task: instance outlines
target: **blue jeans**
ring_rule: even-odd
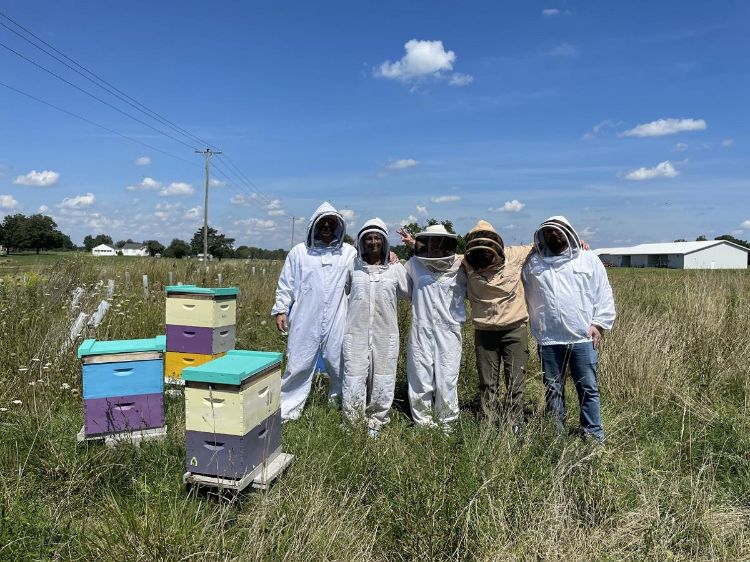
[[[565,375],[569,367],[577,391],[580,408],[580,425],[583,431],[604,443],[604,430],[601,424],[600,405],[600,396],[597,385],[597,377],[598,354],[591,342],[572,344],[539,346],[538,350],[543,370],[543,380],[545,387],[546,409],[547,413],[556,417],[559,432],[564,432],[565,414]]]

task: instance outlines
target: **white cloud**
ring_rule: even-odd
[[[393,161],[386,166],[386,169],[393,170],[401,170],[406,169],[417,166],[420,162],[416,160],[411,158],[404,159],[400,159]]]
[[[151,157],[147,156],[142,156],[137,158],[134,162],[135,165],[140,166],[146,166],[151,165],[152,161]]]
[[[16,209],[19,205],[18,201],[11,195],[0,195],[0,209],[7,210],[11,210]]]
[[[61,175],[57,172],[46,170],[39,172],[33,170],[25,175],[17,176],[13,181],[14,184],[38,187],[47,187],[52,186],[58,183],[60,176]]]
[[[515,199],[510,201],[506,201],[502,207],[494,208],[489,208],[488,211],[493,212],[520,212],[526,205]]]
[[[412,39],[404,44],[405,54],[401,59],[395,62],[386,61],[374,70],[374,77],[397,80],[404,82],[413,82],[428,78],[442,79],[449,78],[449,84],[456,86],[466,86],[474,80],[470,74],[457,73],[449,74],[457,57],[453,51],[446,51],[442,42],[438,40],[434,41]]]
[[[417,206],[416,209],[418,215],[422,216],[426,216],[428,215],[428,211],[426,207],[427,206]]]
[[[579,55],[579,49],[571,43],[564,42],[560,44],[549,50],[546,54],[553,56],[564,57],[571,57]]]
[[[620,124],[608,119],[600,122],[593,126],[591,130],[583,135],[583,140],[591,140],[595,138],[605,129],[617,126]]]
[[[172,182],[167,186],[161,189],[160,196],[182,196],[191,195],[196,191],[191,184],[183,182]]]
[[[675,145],[673,151],[678,152],[682,152],[687,150],[688,148],[688,144],[680,142]]]
[[[680,173],[674,167],[670,161],[663,161],[653,168],[648,168],[642,167],[628,173],[625,177],[625,179],[636,181],[648,180],[660,177],[664,177],[671,178],[676,176]]]
[[[734,140],[732,139],[725,139],[721,142],[721,146],[724,147],[730,147],[734,145]]]
[[[140,183],[133,185],[126,186],[126,190],[130,191],[145,190],[158,190],[162,187],[162,183],[150,177],[144,177]]]
[[[406,225],[412,223],[418,223],[419,219],[417,217],[413,215],[409,215],[408,217],[401,219],[398,223],[399,227],[403,225]]]
[[[248,232],[257,231],[271,231],[276,229],[277,225],[275,221],[270,219],[266,220],[255,218],[236,220],[233,224],[240,227],[245,227]]]
[[[84,195],[80,195],[69,198],[65,198],[62,202],[57,205],[58,208],[72,209],[88,207],[94,203],[96,199],[93,193],[88,192]]]
[[[184,218],[190,220],[194,220],[200,218],[202,211],[202,206],[197,206],[186,210],[184,214]]]
[[[746,220],[740,225],[742,229],[750,229],[750,220]]]
[[[644,124],[640,124],[633,128],[622,132],[620,136],[650,137],[674,134],[687,131],[702,130],[707,129],[707,124],[705,120],[701,119],[678,119],[671,118],[667,119],[661,119]]]
[[[223,187],[226,186],[226,181],[219,180],[217,179],[213,178],[209,179],[209,187],[215,188],[219,187]]]
[[[548,9],[543,9],[542,11],[542,15],[547,16],[553,16],[558,15],[560,14],[560,10],[555,8],[552,8]]]
[[[282,209],[272,209],[267,212],[268,216],[282,216],[286,214],[286,212]]]
[[[590,227],[585,227],[583,230],[578,233],[581,238],[587,239],[591,239],[596,237],[598,231],[594,228]]]
[[[354,211],[350,209],[340,209],[338,212],[347,223],[350,223],[355,220],[358,216],[358,214]]]
[[[38,212],[42,214],[47,214],[50,210],[50,208],[46,205],[42,205],[38,208]]]
[[[430,197],[430,201],[434,203],[438,203],[453,202],[458,201],[462,198],[457,195],[444,195],[442,196]]]
[[[241,194],[236,194],[231,197],[230,201],[233,205],[248,206],[255,204],[258,198],[257,194],[253,193],[252,195],[248,196]]]
[[[473,75],[461,73],[453,73],[449,80],[449,85],[461,87],[466,86],[472,83],[474,79]]]

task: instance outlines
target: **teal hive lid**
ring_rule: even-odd
[[[153,351],[164,352],[166,349],[166,335],[160,335],[153,338],[147,339],[118,340],[106,341],[98,341],[95,339],[88,339],[82,342],[77,351],[77,355],[80,359],[85,356],[143,352]]]
[[[174,285],[165,287],[167,297],[171,293],[208,295],[215,296],[235,296],[239,294],[239,289],[235,287],[221,287],[215,288],[201,287],[194,285]]]
[[[242,350],[230,350],[223,356],[198,366],[185,368],[182,372],[183,381],[239,385],[249,378],[281,364],[282,354],[277,352],[266,352]]]

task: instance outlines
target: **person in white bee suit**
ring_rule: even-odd
[[[458,419],[458,377],[460,368],[462,348],[462,326],[466,319],[465,299],[466,295],[466,275],[461,265],[462,259],[456,255],[457,235],[448,233],[443,225],[433,225],[416,235],[415,254],[406,264],[411,289],[412,319],[407,354],[407,369],[408,391],[413,419],[416,425],[439,426],[449,432],[452,424]]]
[[[409,299],[407,272],[400,262],[389,263],[390,248],[388,240],[389,232],[383,220],[376,218],[365,223],[357,237],[357,257],[352,264],[347,285],[349,300],[343,347],[344,372],[342,394],[344,415],[354,424],[366,418],[370,437],[376,437],[382,426],[389,422],[389,411],[393,402],[399,346],[397,298]]]
[[[600,396],[597,384],[598,351],[603,331],[612,328],[615,318],[615,307],[611,288],[603,264],[593,252],[582,251],[578,235],[564,216],[554,216],[543,222],[534,234],[535,253],[531,254],[522,271],[531,330],[537,341],[539,354],[542,364],[547,413],[554,416],[559,433],[564,433],[565,413],[565,373],[569,369],[577,391],[580,407],[580,427],[584,436],[589,435],[603,444],[605,436],[600,413]]]
[[[329,380],[329,400],[334,403],[341,398],[341,383],[342,343],[347,310],[345,288],[350,266],[356,254],[354,247],[343,242],[346,231],[344,219],[331,204],[323,203],[315,212],[309,222],[305,242],[295,245],[287,256],[279,279],[272,313],[279,331],[288,334],[286,368],[281,380],[281,415],[283,420],[299,419],[309,394],[318,356],[320,352]]]

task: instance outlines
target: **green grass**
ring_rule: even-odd
[[[125,445],[112,449],[74,443],[82,421],[80,369],[73,352],[57,353],[75,312],[69,309],[70,292],[80,284],[88,289],[80,308],[90,313],[102,296],[98,281],[117,280],[112,310],[93,336],[103,339],[147,337],[164,332],[164,297],[161,290],[171,269],[176,282],[211,283],[198,263],[169,260],[106,263],[81,256],[44,266],[22,278],[6,276],[0,286],[0,347],[4,354],[0,380],[0,452],[0,560],[543,560],[750,560],[750,384],[750,275],[746,272],[690,272],[610,270],[619,316],[615,329],[607,335],[599,369],[608,447],[593,446],[574,437],[559,439],[542,417],[543,397],[538,360],[533,352],[525,405],[530,417],[520,443],[505,429],[477,425],[472,408],[478,399],[471,330],[467,325],[460,383],[461,420],[454,435],[410,427],[402,361],[392,422],[375,441],[367,439],[364,428],[342,429],[340,413],[329,408],[319,384],[301,420],[284,426],[283,444],[297,458],[291,468],[267,493],[247,492],[229,501],[186,493],[180,481],[184,470],[184,412],[180,397],[167,397],[168,440],[135,448]],[[221,270],[225,284],[239,285],[238,348],[282,351],[286,341],[276,333],[269,315],[279,264],[257,263],[255,277],[242,261],[212,265],[211,279]],[[409,307],[400,308],[404,354]],[[139,280],[148,273],[151,292],[146,299]],[[576,407],[569,403],[569,427],[575,429]],[[124,270],[131,271],[132,286],[124,287]]]

